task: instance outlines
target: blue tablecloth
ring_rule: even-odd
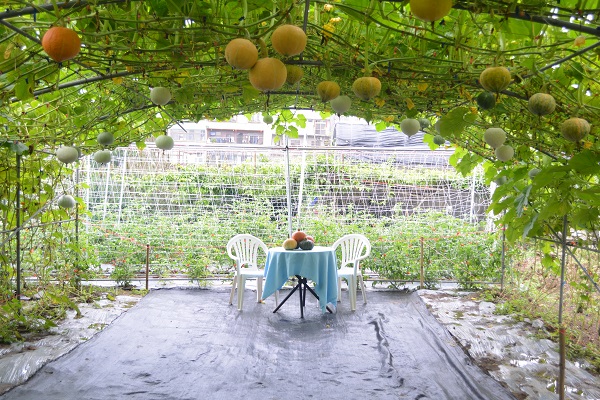
[[[264,299],[273,294],[283,286],[291,276],[299,275],[315,282],[314,290],[319,297],[319,305],[324,313],[327,303],[337,304],[337,264],[334,250],[330,247],[315,246],[312,250],[286,250],[281,247],[269,249],[267,256],[265,268],[265,279],[262,297]]]

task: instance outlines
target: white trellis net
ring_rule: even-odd
[[[316,236],[317,244],[330,244],[342,234],[352,231],[365,232],[382,223],[370,236],[384,236],[386,221],[403,219],[404,229],[419,228],[423,217],[433,213],[452,216],[473,224],[485,220],[489,197],[489,188],[485,186],[480,175],[461,177],[449,164],[450,151],[443,151],[348,148],[322,148],[315,149],[268,147],[205,146],[176,149],[166,152],[154,149],[140,150],[130,148],[114,150],[112,164],[100,165],[88,159],[83,169],[81,180],[89,186],[84,199],[90,211],[86,230],[98,249],[100,262],[111,264],[122,262],[143,264],[146,244],[150,245],[152,269],[157,273],[170,274],[208,266],[212,271],[230,263],[225,253],[225,245],[230,237],[238,233],[251,233],[261,238],[270,246],[279,244],[287,237],[290,228],[305,230]]]

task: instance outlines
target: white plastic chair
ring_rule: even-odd
[[[332,246],[335,252],[340,246],[341,250],[341,262],[337,272],[338,278],[338,302],[341,301],[341,283],[342,279],[346,279],[348,283],[350,303],[352,312],[356,310],[357,287],[357,278],[360,285],[364,303],[367,304],[365,286],[360,268],[360,261],[364,259],[370,255],[371,245],[368,238],[360,234],[347,234],[337,240]]]
[[[230,304],[233,304],[234,293],[237,285],[238,293],[238,310],[242,310],[243,302],[243,297],[245,286],[245,282],[247,278],[253,278],[257,279],[257,302],[261,302],[262,292],[262,286],[264,275],[264,269],[259,269],[257,262],[260,251],[263,250],[265,257],[268,250],[267,246],[258,238],[249,234],[238,234],[231,238],[226,246],[229,257],[235,261],[236,269],[233,280],[232,288],[230,296]],[[276,294],[276,302],[277,300],[277,292]]]

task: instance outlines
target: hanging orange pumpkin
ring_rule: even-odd
[[[452,7],[452,0],[410,0],[409,4],[410,4],[412,14],[423,21],[430,22],[436,21],[445,17],[450,11]]]
[[[302,79],[304,73],[301,67],[294,65],[286,65],[287,74],[286,81],[288,84],[293,85],[298,82]]]
[[[381,83],[378,78],[372,77],[362,77],[355,80],[352,86],[352,89],[355,95],[361,99],[367,101],[376,96],[380,93],[381,89]]]
[[[68,28],[56,26],[51,28],[43,35],[41,43],[44,50],[54,61],[59,62],[69,60],[75,57],[79,54],[81,47],[81,41],[76,32]]]
[[[287,73],[286,66],[280,60],[273,58],[260,58],[249,71],[249,80],[253,87],[260,91],[267,92],[281,88],[286,81]]]
[[[252,68],[258,59],[258,51],[255,45],[249,40],[242,38],[236,38],[229,42],[225,49],[225,58],[229,65],[235,68],[244,70]]]
[[[336,98],[339,96],[341,89],[337,83],[333,81],[321,81],[317,86],[317,93],[323,102],[326,102]]]
[[[280,54],[284,56],[292,56],[300,54],[305,49],[307,42],[307,37],[305,32],[300,27],[293,25],[283,25],[274,30],[271,36],[271,42],[274,49]]]

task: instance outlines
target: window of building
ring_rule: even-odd
[[[316,120],[314,121],[315,135],[327,135],[327,122],[323,120]]]

